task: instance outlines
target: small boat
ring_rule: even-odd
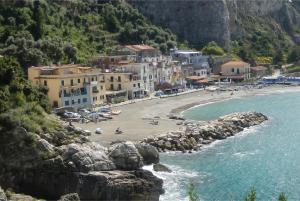
[[[98,113],[99,116],[104,118],[111,119],[112,119],[111,115],[107,113]]]
[[[110,113],[110,114],[115,115],[119,115],[121,112],[121,110],[112,110]]]

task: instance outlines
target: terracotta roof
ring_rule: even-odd
[[[126,45],[125,47],[134,51],[149,50],[154,50],[156,49],[148,45]]]
[[[246,65],[250,65],[248,63],[241,61],[230,61],[226,63],[221,66],[222,68],[225,67],[223,68],[232,67],[244,67]]]
[[[251,67],[251,70],[254,71],[262,71],[267,70],[267,67],[261,66],[257,66],[255,67]]]

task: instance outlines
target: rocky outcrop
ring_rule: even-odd
[[[159,164],[154,164],[153,166],[153,170],[157,172],[170,172],[168,173],[172,172],[172,170],[166,166],[162,164],[158,163]]]
[[[216,140],[224,139],[228,137],[233,136],[242,131],[246,128],[260,124],[268,119],[266,116],[260,113],[252,112],[246,113],[236,113],[232,114],[222,117],[217,120],[206,123],[205,124],[188,122],[185,123],[186,128],[185,131],[173,132],[169,134],[144,139],[143,142],[151,145],[155,147],[160,151],[180,151],[184,152],[188,150],[198,150],[202,145],[211,143]]]
[[[140,154],[142,156],[144,165],[146,165],[155,164],[159,162],[159,154],[158,150],[154,147],[148,144],[144,143],[136,143],[135,146]]]
[[[113,161],[118,169],[129,170],[137,169],[143,166],[143,160],[138,150],[132,142],[126,142],[122,143],[114,144],[108,149],[109,156]]]
[[[228,48],[231,40],[238,40],[246,36],[249,22],[254,27],[260,23],[264,23],[264,27],[273,27],[274,31],[280,32],[288,35],[295,39],[300,19],[298,1],[276,0],[253,0],[249,1],[243,0],[200,0],[178,1],[162,0],[153,1],[143,0],[126,0],[136,8],[155,24],[160,26],[169,28],[174,33],[182,40],[187,40],[192,46],[197,47],[204,45],[211,41],[215,41],[223,47]]]
[[[69,194],[61,196],[61,198],[57,201],[80,201],[80,199],[77,193],[73,193]]]
[[[131,142],[121,142],[115,143],[109,147],[105,148],[95,143],[89,142],[86,137],[86,134],[75,128],[69,127],[67,129],[59,131],[56,137],[55,133],[43,134],[28,133],[24,128],[17,128],[9,133],[4,133],[4,136],[10,136],[10,138],[3,138],[0,142],[1,146],[0,155],[0,185],[6,189],[11,188],[17,192],[23,193],[37,197],[52,200],[57,200],[62,196],[68,194],[76,193],[81,200],[147,200],[159,200],[159,196],[163,193],[162,185],[163,181],[155,176],[149,171],[141,169],[143,165],[143,161],[154,161],[153,157],[155,148],[149,145],[136,145]],[[60,198],[64,200],[71,200],[76,198],[73,194]],[[146,156],[145,160],[142,156]]]
[[[0,188],[0,201],[7,201],[7,198],[5,193],[1,187]]]

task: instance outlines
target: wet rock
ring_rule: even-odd
[[[157,172],[172,172],[172,170],[166,166],[162,164],[158,163],[159,164],[154,164],[153,166],[153,170]]]

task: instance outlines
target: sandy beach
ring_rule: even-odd
[[[92,122],[86,124],[74,123],[75,127],[80,127],[84,129],[92,131],[93,133],[90,139],[105,146],[112,142],[112,141],[123,140],[137,141],[149,136],[152,136],[182,129],[182,126],[176,125],[177,121],[175,120],[170,120],[167,116],[168,114],[173,113],[178,114],[187,109],[197,105],[198,105],[227,100],[234,98],[239,98],[248,96],[287,92],[300,91],[300,87],[272,86],[261,89],[246,89],[235,91],[232,96],[230,91],[216,93],[218,92],[199,91],[173,97],[155,99],[142,101],[135,103],[114,107],[114,109],[123,111],[120,115],[117,115],[111,120],[96,123]],[[154,125],[150,124],[151,118],[158,117],[159,125]],[[101,128],[104,132],[101,134],[95,134],[94,132],[96,128]],[[123,134],[115,134],[115,131],[119,126],[123,132]]]

